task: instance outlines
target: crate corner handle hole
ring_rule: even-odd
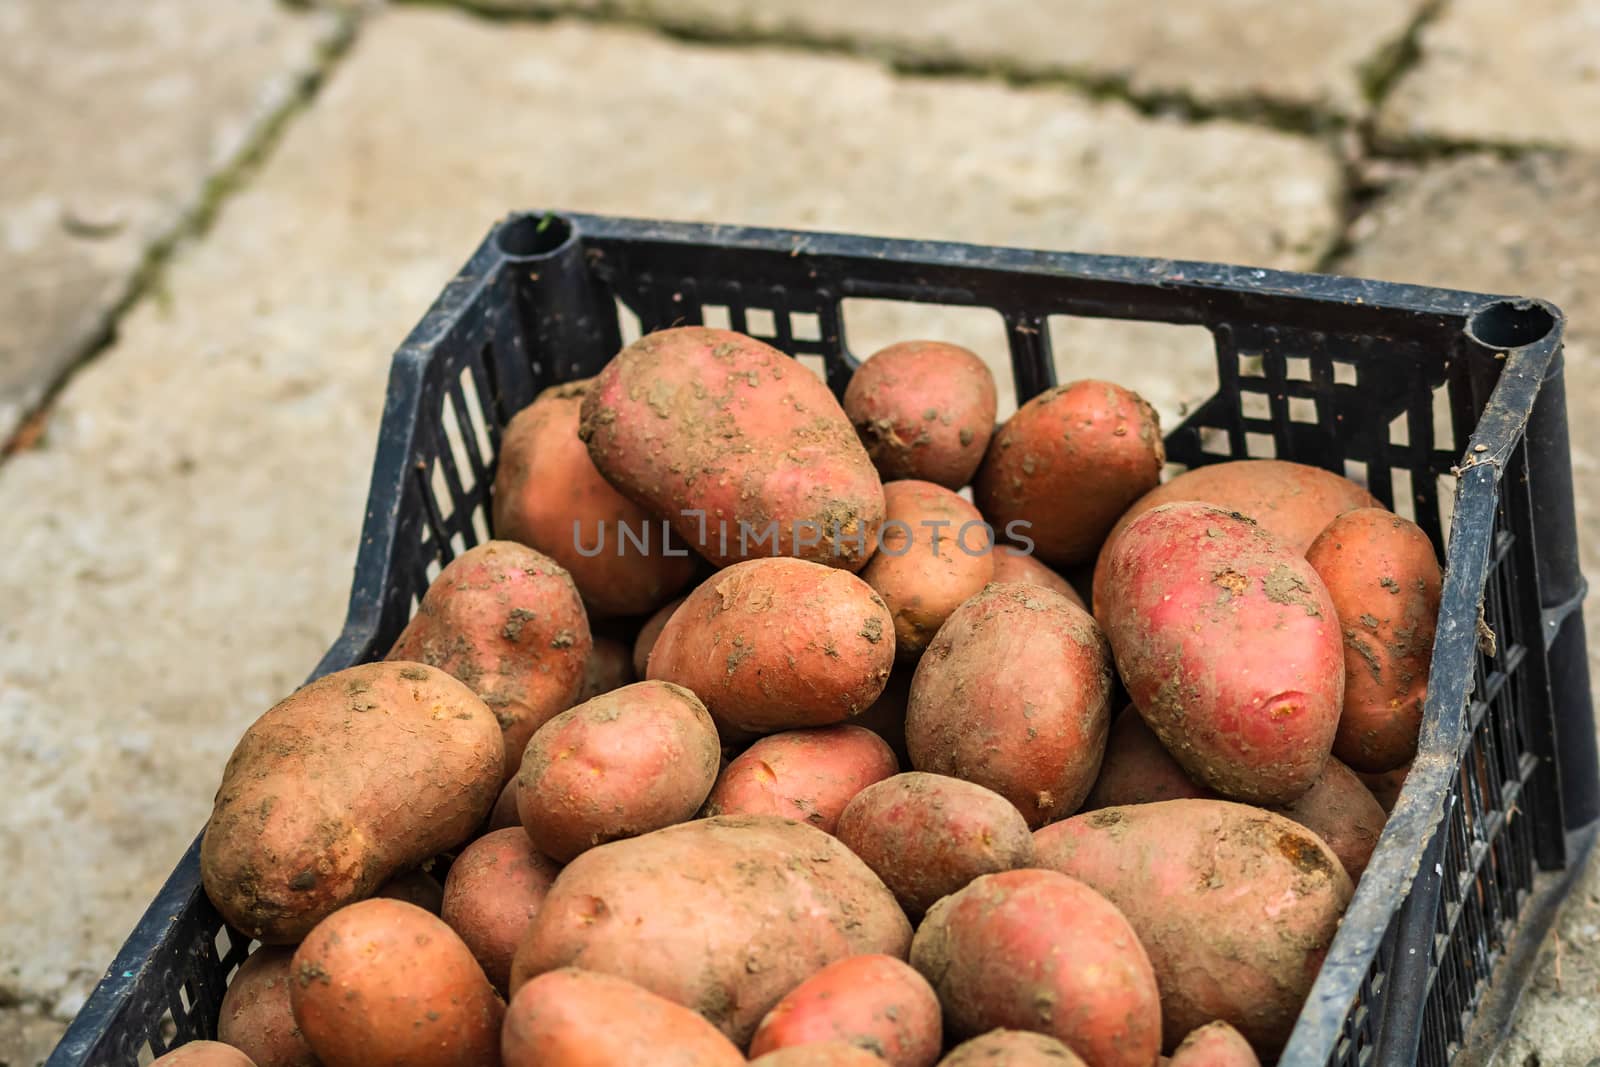
[[[1547,336],[1555,326],[1557,317],[1548,305],[1533,300],[1500,300],[1481,306],[1473,312],[1467,324],[1467,332],[1474,340],[1488,348],[1499,349],[1515,349],[1535,343]]]
[[[509,257],[521,259],[549,256],[562,248],[574,237],[574,229],[570,221],[556,213],[541,214],[524,214],[507,221],[497,230],[496,239],[500,252]]]

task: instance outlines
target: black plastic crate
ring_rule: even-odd
[[[312,677],[383,656],[441,564],[488,535],[489,493],[499,436],[508,419],[547,385],[594,374],[620,346],[624,306],[645,330],[701,322],[706,307],[725,309],[729,324],[820,366],[839,393],[858,362],[843,342],[840,300],[859,297],[993,308],[1004,319],[1019,399],[1055,384],[1047,317],[1065,315],[1197,325],[1214,335],[1218,391],[1167,436],[1169,459],[1186,467],[1263,453],[1361,476],[1382,502],[1415,516],[1448,563],[1420,754],[1281,1061],[1287,1064],[1444,1064],[1463,1050],[1493,1046],[1537,945],[1600,816],[1562,372],[1560,312],[1541,302],[1411,286],[1203,264],[594,217],[521,215],[497,226],[394,357],[347,623]],[[198,841],[186,854],[47,1063],[132,1065],[175,1044],[213,1035],[223,990],[251,943],[224,925],[199,886]]]

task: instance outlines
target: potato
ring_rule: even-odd
[[[1220,462],[1189,470],[1151,491],[1130,506],[1107,537],[1100,550],[1093,581],[1093,601],[1098,618],[1104,566],[1111,549],[1125,528],[1146,512],[1164,504],[1186,501],[1205,503],[1252,518],[1296,555],[1303,555],[1320,532],[1338,515],[1350,509],[1376,507],[1378,502],[1363,487],[1339,475],[1314,467],[1282,460],[1263,459]]]
[[[648,659],[661,632],[672,615],[687,597],[680,597],[663,606],[646,621],[636,636],[632,657],[635,677],[641,679],[648,677]]]
[[[875,733],[851,724],[774,734],[755,742],[720,773],[703,809],[703,815],[773,815],[803,821],[832,834],[843,809],[863,788],[896,774],[899,765],[888,745]]]
[[[1094,782],[1106,741],[1112,680],[1109,648],[1093,620],[1064,597],[1032,585],[992,584],[950,616],[919,664],[914,677],[907,711],[906,734],[911,761],[916,770],[953,776],[983,785],[1011,801],[1033,828],[1076,811]]]
[[[883,1067],[884,1061],[881,1057],[854,1045],[839,1040],[788,1047],[770,1052],[749,1062],[758,1067]]]
[[[1418,525],[1377,507],[1345,512],[1329,524],[1307,550],[1307,560],[1326,584],[1343,631],[1346,685],[1343,709],[1333,748],[1335,754],[1354,769],[1370,773],[1390,771],[1410,761],[1416,754],[1443,580],[1432,543]]]
[[[220,1042],[201,1040],[187,1043],[154,1060],[151,1067],[260,1067],[251,1058],[236,1048]]]
[[[527,835],[541,852],[563,863],[599,844],[641,834],[693,818],[706,799],[718,774],[720,746],[715,726],[701,701],[689,690],[667,682],[649,681],[626,686],[561,713],[540,728],[530,741],[518,775],[518,812]]]
[[[1157,486],[1166,455],[1155,410],[1137,394],[1109,382],[1085,380],[1051,388],[1024,404],[994,435],[974,483],[974,498],[980,512],[1010,540],[1017,540],[1047,563],[1065,565],[1091,560],[1120,515],[1134,501]]]
[[[1219,1020],[1196,1029],[1183,1039],[1175,1051],[1167,1067],[1260,1067],[1260,1062],[1253,1049],[1240,1033],[1227,1023]]]
[[[258,1067],[317,1067],[317,1060],[293,1016],[290,995],[293,951],[290,947],[263,945],[242,964],[224,993],[217,1025],[218,1040],[237,1049]]]
[[[874,703],[851,719],[849,723],[871,730],[886,741],[895,755],[899,766],[905,767],[910,765],[905,739],[906,712],[914,669],[906,664],[893,669],[883,691]]]
[[[898,481],[885,484],[886,516],[877,549],[860,575],[884,600],[894,621],[896,657],[903,662],[915,662],[948,616],[967,599],[981,591],[994,575],[993,533],[973,506],[946,488],[924,481]]]
[[[1360,780],[1364,783],[1386,813],[1392,813],[1411,766],[1410,762],[1394,770],[1375,774],[1355,772]]]
[[[621,642],[610,638],[595,637],[590,655],[586,661],[579,691],[574,700],[574,704],[582,703],[596,696],[618,689],[635,681],[636,677],[632,669],[632,650]]]
[[[529,737],[547,719],[571,705],[579,690],[593,642],[582,603],[567,573],[547,557],[521,544],[492,540],[463,553],[443,569],[427,590],[418,610],[389,653],[387,660],[420,662],[443,670],[469,685],[493,710],[505,734],[505,778],[514,775]]]
[[[851,800],[839,820],[834,834],[883,880],[908,916],[919,917],[938,899],[961,889],[981,875],[1030,866],[1033,856],[1033,841],[1027,822],[1008,800],[983,786],[942,775],[908,772],[867,787]]]
[[[484,834],[509,827],[521,827],[520,815],[517,810],[517,780],[513,778],[505,784],[490,814],[482,833]]]
[[[648,614],[688,584],[695,566],[692,554],[681,544],[669,544],[664,524],[618,491],[598,472],[578,434],[580,408],[593,380],[581,380],[548,388],[509,422],[503,434],[493,489],[493,527],[497,538],[519,542],[540,551],[567,570],[593,618]]]
[[[939,1003],[933,990],[916,970],[899,960],[882,954],[849,957],[823,968],[785,995],[760,1023],[748,1049],[752,1060],[781,1048],[839,1041],[868,1051],[894,1067],[932,1067],[941,1052],[942,1027]]]
[[[762,816],[734,816],[700,820],[596,848],[578,857],[557,879],[518,950],[513,967],[513,991],[533,976],[580,961],[586,969],[618,975],[701,1013],[743,1048],[760,1020],[790,989],[834,961],[853,955],[883,954],[904,958],[911,936],[909,923],[877,876],[832,837],[803,823]]]
[[[1331,756],[1311,788],[1290,804],[1271,808],[1318,834],[1340,860],[1353,882],[1360,878],[1376,845],[1386,820],[1384,811],[1355,774]],[[1116,720],[1101,772],[1085,810],[1186,798],[1222,799],[1213,791],[1193,782],[1131,707]]]
[[[1118,805],[1137,804],[1184,798],[1217,798],[1216,792],[1193,781],[1166,749],[1133,707],[1129,705],[1113,721],[1099,775],[1084,806],[1085,811]]]
[[[492,832],[468,845],[452,864],[444,886],[441,917],[470,950],[492,984],[502,994],[508,991],[512,960],[527,926],[539,909],[561,867],[535,849],[522,827],[516,826]]]
[[[245,733],[225,767],[201,847],[201,875],[206,892],[223,917],[240,930],[267,943],[295,943],[334,909],[369,895],[392,876],[464,841],[487,816],[500,786],[504,757],[502,733],[493,713],[468,687],[440,670],[417,663],[373,663],[338,671],[306,685],[260,717]]]
[[[1000,1028],[1027,1029],[1058,1038],[1092,1067],[1151,1067],[1161,1048],[1161,1015],[1155,973],[1132,927],[1112,903],[1081,882],[1050,870],[1025,869],[986,875],[934,904],[917,930],[909,961],[927,979],[939,997],[948,1031],[963,1038]]]
[[[893,621],[882,599],[858,576],[800,560],[772,557],[729,566],[696,588],[663,628],[649,661],[649,677],[681,684],[700,697],[720,726],[759,733],[839,723],[869,707],[881,694],[893,664],[895,643]]]
[[[1330,757],[1321,775],[1308,791],[1292,803],[1273,809],[1316,833],[1336,855],[1353,883],[1361,877],[1377,845],[1386,821],[1386,813],[1375,797],[1352,771],[1335,757]]]
[[[1275,1055],[1287,1039],[1352,894],[1352,885],[1337,857],[1316,835],[1281,815],[1221,800],[1182,799],[1101,809],[1059,822],[1035,833],[1035,864],[1076,878],[1098,891],[1122,911],[1148,954],[1160,989],[1165,1048],[1172,1048],[1191,1031],[1219,1018],[1238,1029],[1263,1057]]]
[[[291,996],[294,1017],[324,1067],[432,1067],[437,1064],[482,1067],[499,1064],[499,1033],[505,1007],[465,944],[441,920],[412,905],[391,899],[370,899],[344,907],[319,923],[293,954]]]
[[[954,490],[966,486],[981,461],[994,429],[998,395],[992,371],[977,355],[962,346],[936,341],[908,341],[890,345],[873,354],[854,372],[843,396],[843,407],[883,479],[921,479]]]
[[[1097,603],[1123,682],[1142,717],[1190,777],[1227,797],[1266,805],[1289,804],[1312,786],[1328,757],[1343,700],[1344,662],[1337,620],[1327,590],[1309,565],[1249,519],[1202,504],[1177,502],[1147,512],[1123,532],[1108,561],[1102,598]]]
[[[994,567],[992,581],[999,583],[1027,583],[1062,594],[1077,607],[1087,610],[1087,606],[1080,595],[1070,582],[1035,557],[1013,546],[1002,544],[996,547],[992,555]]]
[[[844,412],[824,382],[775,348],[735,332],[701,327],[682,327],[651,333],[623,349],[597,376],[583,401],[579,431],[597,468],[612,485],[651,513],[670,522],[683,539],[718,566],[763,556],[794,556],[827,566],[859,571],[885,512],[880,478]]]
[[[958,1045],[936,1067],[1084,1067],[1083,1061],[1070,1049],[1055,1038],[1032,1032],[1000,1029],[992,1031]]]
[[[507,1009],[502,1043],[504,1067],[609,1067],[613,1065],[649,1064],[653,1067],[741,1067],[745,1061],[741,1052],[699,1014],[612,975],[564,967],[544,974],[524,984]]]

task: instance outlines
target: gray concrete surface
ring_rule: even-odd
[[[1258,111],[1265,105],[1353,117],[1366,112],[1365,83],[1424,6],[1422,0],[1307,0],[1289,5],[1269,0],[1218,0],[1178,4],[1144,0],[957,0],[935,4],[899,0],[478,0],[477,7],[506,11],[580,10],[642,19],[690,33],[738,39],[750,36],[805,40],[876,52],[916,64],[986,68],[1026,76],[1064,76],[1117,86],[1145,99],[1176,98],[1208,108],[1241,106]]]
[[[1588,0],[1449,0],[1438,19],[1422,31],[1422,61],[1401,80],[1379,114],[1380,137],[1393,146],[1450,142],[1490,145],[1541,145],[1600,149],[1600,2]]]
[[[1339,265],[1348,273],[1547,298],[1562,306],[1568,317],[1566,354],[1568,401],[1584,567],[1593,584],[1584,608],[1589,626],[1591,679],[1600,685],[1600,561],[1600,253],[1592,239],[1600,229],[1600,158],[1575,156],[1506,162],[1486,157],[1466,158],[1435,167],[1403,185],[1355,227],[1356,250]],[[1538,974],[1525,995],[1510,1039],[1495,1061],[1497,1067],[1589,1067],[1600,1055],[1600,857],[1597,853],[1543,949]]]
[[[1313,142],[1225,123],[1194,127],[1142,118],[1120,105],[962,80],[897,79],[869,62],[780,51],[688,47],[639,31],[586,25],[507,26],[440,11],[403,9],[374,17],[310,110],[295,121],[261,171],[225,205],[211,233],[171,259],[158,300],[143,301],[121,322],[117,342],[61,392],[39,446],[0,465],[0,542],[9,546],[0,576],[0,771],[14,797],[0,832],[0,853],[13,871],[103,871],[93,877],[8,879],[0,893],[0,988],[8,998],[69,1017],[205,816],[221,765],[240,730],[311,667],[340,625],[390,352],[493,220],[512,206],[544,206],[1062,247],[1153,252],[1303,266],[1331,241],[1337,224],[1337,167]],[[862,345],[877,331],[961,332],[933,312],[902,321],[868,309],[856,323]],[[1103,338],[1078,358],[1102,368],[1145,351]]]
[[[18,421],[109,326],[112,314],[125,299],[152,247],[170,236],[207,196],[207,179],[224,171],[253,141],[265,122],[291,99],[302,79],[318,67],[318,48],[333,39],[337,23],[325,13],[293,13],[272,0],[237,0],[221,5],[198,0],[161,0],[108,4],[92,0],[12,0],[0,5],[0,279],[0,421],[0,443],[9,438]]]

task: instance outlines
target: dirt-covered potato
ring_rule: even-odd
[[[293,1016],[290,995],[293,949],[289,947],[263,945],[241,965],[224,994],[217,1026],[218,1041],[240,1050],[258,1067],[318,1067],[316,1058]]]
[[[890,345],[871,355],[853,374],[843,397],[843,407],[884,480],[921,479],[954,490],[966,486],[982,459],[994,429],[997,407],[997,391],[992,372],[976,354],[961,346],[939,341],[908,341]]]
[[[221,1042],[201,1040],[188,1042],[154,1060],[151,1067],[258,1067],[251,1058],[233,1046]]]
[[[983,785],[1011,801],[1034,828],[1077,811],[1095,780],[1106,743],[1112,678],[1110,652],[1094,620],[1061,595],[1029,584],[992,584],[952,613],[919,663],[913,680],[906,721],[907,744],[914,769],[960,778]]]
[[[996,547],[993,553],[994,572],[991,580],[998,583],[1022,583],[1035,585],[1063,595],[1077,606],[1087,610],[1087,606],[1081,596],[1069,581],[1035,557],[1013,546],[1002,544]]]
[[[1167,1067],[1261,1067],[1259,1059],[1250,1045],[1239,1032],[1227,1023],[1219,1020],[1196,1029],[1184,1038],[1172,1055]]]
[[[646,621],[637,634],[632,653],[632,660],[635,678],[641,680],[648,678],[648,660],[656,642],[669,619],[686,598],[680,597],[665,604]]]
[[[505,541],[489,541],[462,554],[445,567],[429,587],[415,615],[390,650],[387,660],[424,662],[462,680],[488,704],[500,722],[505,738],[505,778],[514,774],[529,737],[545,720],[571,705],[579,691],[592,644],[587,615],[571,578],[558,564],[527,546]]]
[[[886,742],[874,732],[851,724],[778,733],[758,740],[721,770],[703,809],[703,815],[771,815],[803,821],[832,834],[842,811],[861,790],[898,772],[898,762]]]
[[[487,817],[500,787],[504,756],[502,730],[488,706],[465,685],[441,671],[419,663],[387,662],[356,666],[310,683],[264,714],[245,733],[225,767],[201,847],[201,875],[208,897],[233,926],[267,943],[293,944],[333,910],[369,895],[391,877],[465,841]]]
[[[629,684],[637,680],[632,669],[632,649],[621,642],[611,638],[595,637],[590,655],[586,661],[580,689],[574,700],[575,705]]]
[[[488,833],[466,847],[451,866],[444,886],[441,918],[467,946],[497,990],[504,994],[509,987],[512,960],[523,935],[560,870],[559,864],[537,851],[520,825]]]
[[[748,1048],[752,1060],[778,1049],[841,1041],[872,1053],[893,1067],[931,1067],[939,1057],[942,1037],[941,1015],[938,999],[923,977],[906,963],[885,955],[853,956],[827,966],[791,990],[762,1020]]]
[[[1031,541],[1038,556],[1046,562],[1063,566],[1091,560],[1125,508],[1158,485],[1166,453],[1155,409],[1134,392],[1109,382],[1086,380],[1051,388],[1024,404],[995,434],[973,485],[977,507],[1006,539]]]
[[[880,1057],[855,1045],[840,1041],[827,1041],[783,1048],[768,1053],[750,1061],[753,1067],[882,1067],[885,1061]]]
[[[939,1061],[937,1067],[1087,1067],[1077,1054],[1053,1037],[1028,1031],[996,1029],[958,1045],[947,1057]]]

